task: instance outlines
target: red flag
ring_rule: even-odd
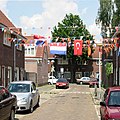
[[[83,41],[81,40],[74,40],[74,55],[82,55],[82,49]]]
[[[43,36],[37,35],[32,36],[35,38],[33,39],[45,39],[45,37]]]

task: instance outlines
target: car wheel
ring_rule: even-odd
[[[9,120],[15,120],[15,113],[14,109],[12,109],[10,115]]]
[[[30,103],[30,107],[29,110],[31,114],[33,111],[33,109],[32,100]]]
[[[38,100],[36,106],[39,107],[40,106],[39,103],[40,97],[38,97]]]
[[[49,85],[52,85],[50,84],[52,83],[48,82]]]
[[[80,82],[80,86],[81,85],[84,83]]]
[[[58,86],[56,86],[56,89],[58,89]]]

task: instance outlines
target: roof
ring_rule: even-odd
[[[10,21],[4,14],[0,9],[0,23],[1,23],[8,27],[15,27],[11,21]]]
[[[120,92],[120,86],[116,86],[112,87],[107,88],[111,91],[115,91],[119,90]]]
[[[14,81],[10,83],[16,83],[14,84],[21,83],[26,84],[30,84],[34,81],[30,81],[24,80],[26,81]]]
[[[26,39],[25,37],[21,35],[22,33],[22,29],[20,28],[16,28],[10,20],[6,17],[4,13],[0,10],[0,24],[3,25],[4,25],[4,27],[9,29],[15,32],[12,33],[16,35],[17,35],[21,38]]]

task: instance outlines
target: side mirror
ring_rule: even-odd
[[[100,102],[100,104],[101,106],[105,106],[106,108],[106,105],[105,100],[104,102]]]
[[[36,92],[37,91],[33,90],[32,93],[35,94]]]

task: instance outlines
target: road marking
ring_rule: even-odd
[[[91,94],[91,92],[81,92],[78,91],[74,92],[60,92],[60,94]]]

